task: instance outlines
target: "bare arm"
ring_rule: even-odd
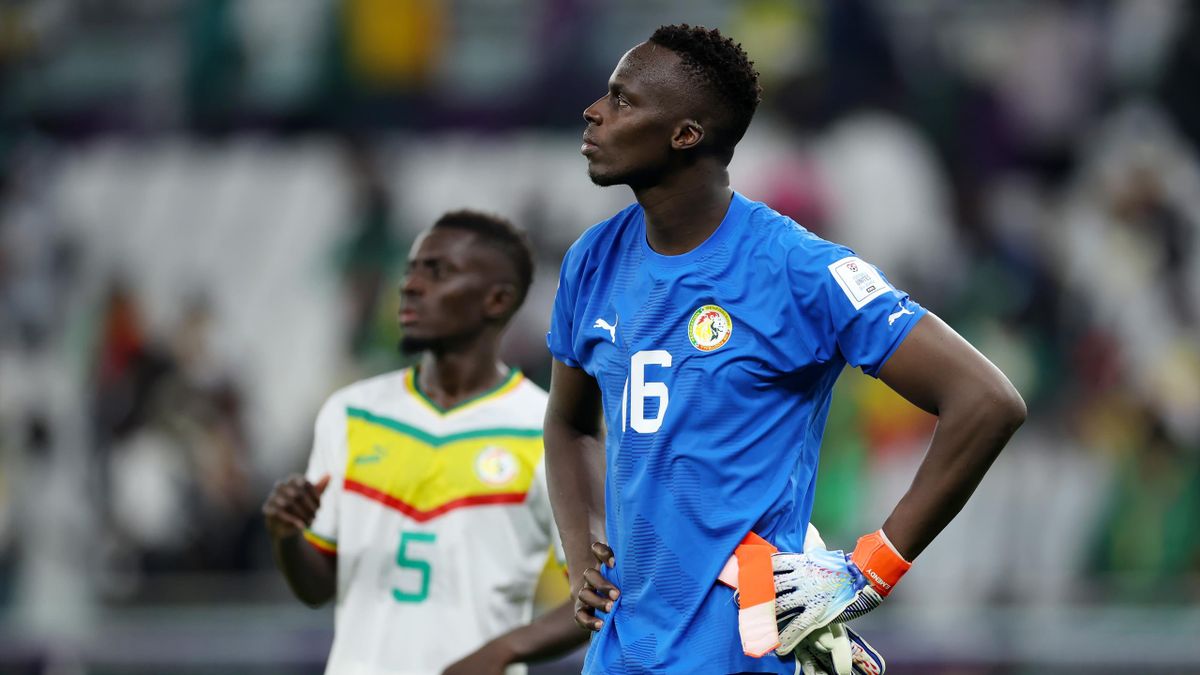
[[[879,378],[910,402],[939,418],[931,443],[911,485],[882,527],[885,533],[900,554],[910,561],[917,557],[959,512],[1006,443],[1026,417],[1026,407],[1021,397],[1003,373],[932,312],[921,319],[881,369]]]
[[[582,644],[587,640],[588,634],[580,630],[573,620],[574,602],[570,600],[525,625],[502,634],[471,654],[443,670],[444,675],[477,675],[494,671],[498,673],[508,664],[541,660],[561,655]]]
[[[302,476],[294,475],[277,483],[264,504],[263,511],[271,541],[273,558],[295,596],[310,607],[317,607],[331,600],[336,592],[336,556],[322,554],[304,540],[301,533],[313,520],[329,477],[324,478],[315,485],[308,483]]]
[[[577,596],[584,588],[584,571],[596,565],[592,547],[593,543],[605,541],[604,518],[604,482],[602,430],[600,426],[601,404],[600,393],[595,380],[582,370],[568,366],[556,360],[553,364],[552,378],[544,428],[545,459],[551,504],[567,559],[571,590]],[[586,623],[576,614],[581,626]],[[577,602],[577,610],[584,611]]]

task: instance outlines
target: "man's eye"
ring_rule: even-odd
[[[616,102],[619,107],[629,107],[629,103],[627,99],[621,94],[616,94]]]

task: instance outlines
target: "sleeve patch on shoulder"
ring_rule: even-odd
[[[884,280],[875,267],[857,257],[851,256],[841,259],[829,265],[828,269],[856,310],[860,309],[877,297],[894,289]]]

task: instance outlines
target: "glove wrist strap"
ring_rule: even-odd
[[[850,559],[861,571],[873,588],[882,596],[886,597],[912,565],[902,557],[881,529],[860,538]]]

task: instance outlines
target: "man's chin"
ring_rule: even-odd
[[[413,355],[432,350],[438,343],[436,339],[410,335],[406,335],[401,338],[398,345],[398,349],[401,354],[408,355]]]
[[[593,184],[601,187],[605,187],[622,184],[623,182],[619,176],[610,174],[606,174],[596,170],[589,166],[588,174],[589,178]]]

